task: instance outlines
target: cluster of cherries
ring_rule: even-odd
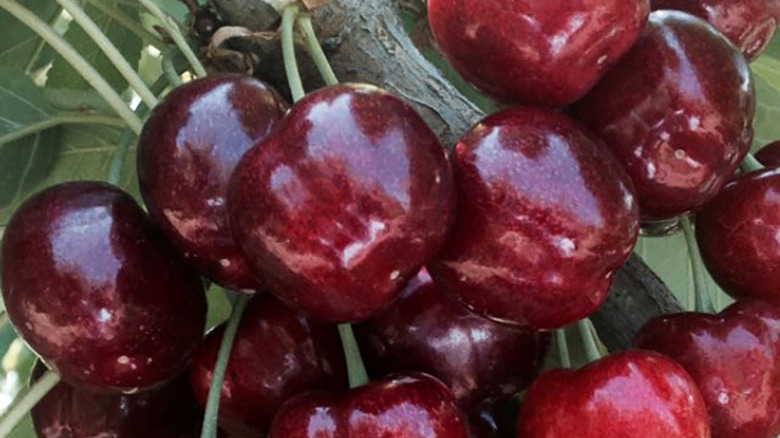
[[[314,92],[290,106],[269,86],[248,77],[213,75],[173,90],[147,121],[139,143],[138,172],[148,216],[129,194],[99,182],[73,182],[52,187],[30,198],[11,219],[2,242],[2,287],[8,315],[21,336],[64,381],[32,410],[40,437],[196,437],[225,327],[203,336],[207,306],[201,274],[222,287],[256,295],[241,319],[222,388],[218,425],[230,438],[498,438],[619,437],[648,438],[775,438],[780,431],[780,147],[758,154],[766,169],[735,175],[753,140],[754,91],[748,61],[766,46],[780,20],[780,5],[770,0],[466,0],[428,0],[431,28],[444,54],[461,74],[489,95],[514,106],[487,117],[461,138],[449,157],[430,128],[408,104],[388,92],[363,84],[333,85]],[[696,212],[696,234],[704,261],[719,284],[739,301],[719,315],[688,313],[654,319],[639,333],[635,350],[615,354],[577,370],[552,370],[536,379],[551,341],[548,332],[590,316],[607,297],[613,275],[632,253],[642,222],[662,221]],[[348,391],[347,369],[336,324],[352,323],[373,382]],[[518,415],[503,406],[530,384]]]

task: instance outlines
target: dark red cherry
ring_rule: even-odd
[[[79,388],[104,391],[134,391],[163,383],[186,367],[202,337],[205,325],[206,301],[201,279],[186,267],[174,250],[131,197],[113,186],[96,182],[75,182],[54,186],[33,196],[17,210],[5,231],[2,244],[2,291],[7,312],[18,333],[67,383]]]
[[[751,73],[742,54],[716,28],[693,16],[679,11],[656,11],[651,14],[648,25],[636,45],[573,110],[575,116],[598,133],[614,151],[631,176],[637,188],[641,213],[645,220],[665,219],[697,210],[716,195],[733,174],[749,149],[752,141],[755,98]]]
[[[780,169],[773,168],[740,176],[725,187],[722,192],[696,216],[696,237],[703,259],[709,271],[723,290],[736,298],[750,298],[766,300],[780,306]]]
[[[562,106],[573,102],[587,92],[599,79],[634,43],[646,22],[650,9],[650,0],[429,0],[428,6],[431,28],[440,48],[453,66],[467,79],[485,92],[502,101],[550,106]]]
[[[700,389],[709,412],[713,436],[719,438],[774,438],[780,434],[780,309],[762,302],[745,301],[734,304],[718,315],[691,313],[679,314],[657,318],[647,323],[639,333],[636,342],[637,347],[657,351],[673,359],[682,365],[694,379]]]
[[[554,370],[545,373],[532,385],[525,397],[518,422],[518,438],[558,438],[568,437],[589,438],[624,437],[629,438],[710,438],[710,432],[706,409],[702,397],[691,378],[680,365],[657,353],[642,351],[628,351],[608,357],[578,370]]]
[[[475,315],[444,296],[424,269],[406,288],[399,299],[388,309],[355,328],[364,359],[371,374],[378,377],[394,372],[416,370],[428,373],[442,380],[453,392],[460,406],[467,412],[484,402],[491,403],[514,395],[531,383],[541,369],[550,341],[550,335],[519,327],[500,324]]]
[[[136,394],[98,394],[75,388],[61,382],[32,408],[31,415],[38,438],[196,438],[200,436],[203,415],[193,395],[187,377],[183,375],[160,387]],[[47,369],[39,361],[33,372],[33,381],[37,380]]]
[[[269,137],[247,153],[235,172],[228,201],[234,235],[256,273],[266,280],[271,291],[286,303],[313,318],[330,322],[365,320],[388,305],[442,244],[454,214],[454,193],[450,167],[435,135],[411,106],[389,93],[368,85],[351,84],[328,87],[311,94],[296,104]]]
[[[760,149],[755,155],[755,158],[762,164],[768,167],[780,167],[780,141],[776,141],[769,144]]]
[[[762,53],[771,40],[779,23],[780,17],[780,3],[776,0],[652,0],[652,10],[667,9],[681,10],[700,17],[713,25],[726,35],[743,53],[749,59],[754,59]]]
[[[347,377],[343,351],[336,327],[312,323],[290,310],[272,296],[265,294],[251,300],[242,318],[227,367],[219,409],[219,425],[234,438],[264,436],[279,406],[290,397],[307,390],[343,390],[347,388]],[[210,333],[196,355],[190,374],[193,387],[198,400],[205,407],[214,368],[224,331],[223,327]]]
[[[284,404],[274,420],[269,438],[467,438],[467,423],[458,409],[450,391],[443,383],[425,374],[411,373],[402,375],[394,375],[353,390],[346,394],[308,393],[292,399]]]
[[[462,138],[455,148],[452,158],[459,199],[457,221],[443,250],[428,268],[441,290],[461,301],[477,313],[504,322],[541,328],[556,328],[576,321],[595,311],[607,296],[614,273],[628,258],[637,239],[639,215],[631,181],[604,144],[567,117],[550,110],[519,108],[502,111],[486,118]]]
[[[236,165],[245,152],[256,142],[265,137],[287,109],[287,105],[277,93],[267,85],[250,77],[223,75],[200,79],[174,89],[154,111],[145,125],[139,142],[138,157],[138,171],[141,191],[150,214],[186,259],[206,276],[225,287],[236,290],[255,290],[260,286],[234,242],[230,231],[226,200],[229,180]]]

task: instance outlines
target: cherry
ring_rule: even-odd
[[[780,219],[780,169],[773,168],[740,176],[726,186],[721,193],[698,214],[696,220],[696,235],[703,259],[712,276],[724,291],[737,298],[751,298],[767,300],[780,305]]]
[[[353,390],[345,395],[337,395],[325,393],[308,393],[292,399],[284,404],[274,420],[269,438],[464,438],[468,436],[466,422],[457,407],[451,393],[443,383],[425,374],[412,373],[401,375],[394,375]]]
[[[160,387],[140,393],[127,395],[119,394],[97,394],[72,387],[64,383],[60,383],[35,405],[31,412],[34,427],[39,438],[87,438],[102,437],[141,438],[173,438],[195,438],[199,436],[203,416],[196,402],[188,381],[184,375]],[[33,381],[37,380],[47,369],[38,361],[33,372]]]
[[[190,271],[132,198],[113,186],[96,182],[76,182],[57,185],[34,195],[17,210],[6,229],[2,244],[2,290],[8,316],[22,338],[68,383],[79,388],[104,391],[134,391],[162,383],[186,367],[200,340],[205,327],[206,301],[200,278]]]
[[[614,274],[629,257],[638,235],[638,211],[630,179],[606,147],[569,118],[549,110],[518,108],[503,111],[484,119],[457,144],[452,157],[459,199],[457,221],[445,246],[435,261],[427,266],[443,292],[455,297],[477,313],[499,321],[548,329],[569,324],[592,313],[606,297]]]
[[[780,432],[780,309],[764,303],[745,301],[734,304],[717,316],[697,313],[679,314],[657,318],[647,323],[639,333],[636,342],[638,347],[657,351],[677,361],[689,372],[700,389],[709,410],[713,436],[719,438],[775,438]]]
[[[429,0],[428,4],[430,25],[434,36],[444,54],[450,62],[464,77],[486,93],[503,101],[551,106],[561,106],[571,103],[585,94],[614,63],[633,45],[646,22],[650,9],[649,0],[550,0],[538,1],[516,0]]]
[[[734,172],[750,148],[753,136],[752,122],[755,108],[755,99],[751,73],[743,56],[724,36],[709,24],[691,15],[676,11],[657,11],[652,13],[647,27],[635,46],[573,110],[576,117],[597,132],[609,145],[627,169],[637,188],[641,213],[645,220],[666,219],[698,209],[715,196]]]
[[[382,313],[356,327],[356,332],[366,364],[371,374],[378,377],[393,372],[416,370],[428,373],[442,380],[453,392],[460,406],[469,412],[483,402],[491,403],[514,395],[531,383],[541,369],[550,341],[549,334],[518,327],[499,324],[475,315],[444,296],[424,269],[406,288],[397,301]]]
[[[254,298],[249,304],[242,318],[228,363],[222,390],[219,412],[219,425],[233,437],[254,437],[263,435],[267,432],[276,410],[288,398],[306,390],[339,390],[347,388],[346,369],[337,328],[313,323],[290,310],[273,297],[267,294]],[[211,332],[199,350],[190,371],[192,385],[199,403],[205,406],[216,360],[224,331],[224,326]]]
[[[762,164],[769,167],[780,167],[780,141],[776,141],[767,145],[758,151],[755,156],[759,161]]]
[[[602,359],[579,370],[555,370],[544,373],[531,387],[525,397],[518,422],[518,438],[550,438],[567,437],[592,438],[615,437],[648,438],[710,438],[706,407],[699,392],[691,378],[680,365],[665,357],[653,352],[639,351],[628,351]]]
[[[271,291],[287,304],[313,318],[329,322],[346,322],[366,319],[386,306],[442,244],[454,214],[454,192],[450,168],[436,136],[412,108],[395,96],[369,85],[352,84],[327,87],[309,95],[295,105],[270,136],[250,151],[240,163],[233,177],[228,202],[234,235],[256,273],[266,280]]]
[[[771,40],[779,23],[780,17],[780,5],[774,0],[652,0],[652,6],[653,10],[664,9],[672,9],[684,11],[700,17],[709,22],[726,35],[743,53],[749,59],[754,59],[762,53]]]
[[[142,194],[151,215],[187,260],[212,280],[228,288],[238,290],[254,290],[258,288],[258,281],[248,267],[241,253],[233,241],[229,226],[226,199],[229,179],[240,158],[257,141],[265,137],[286,110],[287,105],[273,89],[263,83],[248,77],[223,75],[196,80],[174,90],[155,110],[145,125],[139,142],[138,171]]]
[[[502,402],[494,405],[484,406],[479,410],[475,411],[469,416],[470,438],[507,438],[516,436],[516,420],[518,408],[517,400],[513,399],[506,402]]]

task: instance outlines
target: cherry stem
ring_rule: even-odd
[[[60,381],[60,377],[55,373],[51,371],[47,371],[42,377],[35,382],[18,400],[0,419],[0,437],[7,437],[36,404],[48,394]]]
[[[296,19],[299,13],[299,6],[294,4],[284,9],[283,14],[281,29],[282,52],[284,61],[284,65],[289,87],[292,95],[293,101],[296,102],[303,98],[306,94],[302,82],[296,59],[293,32],[293,27]]]
[[[594,362],[599,360],[603,357],[601,349],[598,346],[594,332],[591,328],[591,323],[588,317],[578,321],[578,327],[585,349],[587,358],[589,362]]]
[[[696,296],[696,302],[695,311],[705,313],[715,313],[711,298],[707,289],[705,275],[706,269],[704,266],[696,239],[693,224],[688,216],[682,218],[681,223],[688,248],[689,256],[694,278],[694,284]]]
[[[745,158],[742,164],[742,169],[747,172],[751,172],[761,170],[765,168],[755,157],[752,153],[748,153]]]
[[[201,438],[216,438],[217,434],[218,412],[224,378],[229,358],[242,316],[247,305],[251,299],[251,295],[241,294],[237,299],[224,333],[213,372],[206,404]]]
[[[367,384],[369,379],[351,324],[340,324],[338,328],[344,351],[347,364],[349,382],[350,388],[356,388]]]
[[[104,0],[89,0],[90,4],[107,16],[135,34],[147,44],[155,47],[162,51],[167,46],[160,37],[148,31],[136,21],[127,16],[127,15]]]
[[[120,185],[125,162],[135,135],[131,130],[125,129],[122,133],[117,143],[116,149],[110,165],[107,181],[112,184],[116,185]],[[160,77],[151,87],[152,92],[156,95],[160,95],[165,90],[167,82],[164,77]],[[140,117],[144,117],[150,108],[141,106],[134,112]]]
[[[207,71],[198,58],[182,34],[180,29],[177,23],[160,9],[154,2],[154,0],[137,0],[158,19],[171,38],[190,64],[198,77],[203,77],[207,76]]]
[[[300,15],[297,22],[299,29],[305,37],[306,47],[309,54],[325,83],[330,86],[338,84],[339,82],[320,44],[313,27],[310,14],[305,13]]]
[[[559,361],[562,368],[566,368],[568,369],[572,367],[572,364],[568,347],[567,339],[565,329],[558,329],[555,333],[556,339],[556,343],[558,354]]]
[[[135,70],[97,25],[84,11],[77,3],[72,0],[56,0],[73,18],[74,20],[105,55],[121,75],[127,80],[129,85],[137,92],[146,106],[153,107],[157,105],[158,101],[156,97],[147,86]]]
[[[107,102],[128,125],[136,133],[140,133],[142,126],[142,122],[133,112],[119,95],[91,64],[46,23],[25,7],[13,0],[0,0],[0,6],[36,33],[42,38],[84,77],[84,78]]]

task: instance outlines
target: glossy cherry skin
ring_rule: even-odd
[[[696,216],[696,237],[704,261],[712,276],[724,291],[736,298],[750,298],[766,300],[780,306],[780,168],[771,168],[743,175],[728,184],[719,195]]]
[[[780,432],[780,309],[766,303],[755,301],[745,301],[734,304],[718,315],[691,313],[678,314],[657,318],[647,323],[637,336],[636,344],[639,348],[655,350],[673,359],[684,367],[698,385],[708,408],[713,436],[717,438],[775,438]]]
[[[264,138],[286,111],[287,105],[274,89],[263,83],[249,77],[224,75],[204,78],[186,84],[174,90],[157,106],[145,125],[138,145],[138,170],[141,192],[150,214],[185,258],[189,262],[207,277],[229,289],[254,291],[260,284],[232,239],[226,202],[229,180],[240,158],[259,140]]]
[[[406,288],[391,307],[355,328],[363,357],[372,376],[378,377],[394,372],[416,370],[428,373],[442,380],[452,391],[461,407],[468,412],[484,402],[491,403],[514,395],[531,383],[541,369],[550,341],[549,334],[519,327],[500,324],[474,314],[445,296],[432,281],[424,269]]]
[[[32,408],[31,415],[38,438],[199,438],[203,417],[202,413],[196,401],[185,374],[160,387],[136,394],[98,394],[74,388],[64,383],[60,383]],[[34,369],[33,380],[37,380],[45,371],[45,367],[39,362]]]
[[[283,301],[312,318],[330,322],[362,321],[387,306],[421,267],[440,247],[452,222],[455,200],[451,171],[442,148],[433,132],[409,105],[391,94],[369,85],[348,84],[323,88],[298,102],[270,136],[250,151],[239,164],[232,181],[229,202],[232,227],[235,237],[256,273],[266,280],[270,290]]]
[[[772,167],[780,167],[780,141],[776,141],[769,144],[760,149],[755,155],[755,158],[759,160],[759,162],[765,166]]]
[[[450,391],[442,382],[420,372],[391,376],[341,395],[322,393],[308,393],[292,399],[284,404],[274,420],[269,438],[468,438],[467,423],[458,409]]]
[[[657,353],[644,351],[628,351],[608,357],[578,370],[555,370],[544,373],[531,387],[525,397],[518,422],[518,438],[562,438],[575,436],[581,438],[627,437],[636,438],[710,438],[710,432],[706,409],[702,397],[691,378],[680,365]]]
[[[289,309],[272,296],[265,294],[253,299],[248,306],[240,324],[228,364],[220,402],[219,424],[232,438],[265,436],[277,410],[285,400],[299,393],[310,390],[344,390],[348,388],[344,355],[336,327],[313,323]],[[211,332],[199,350],[190,371],[191,381],[198,401],[205,406],[216,360],[224,331],[222,327]]]
[[[760,55],[770,42],[779,23],[780,15],[780,3],[776,0],[652,0],[652,10],[667,9],[680,10],[698,16],[707,21],[724,33],[742,52],[749,59],[754,59]]]
[[[502,101],[547,106],[560,106],[570,104],[586,93],[620,57],[626,53],[636,40],[646,22],[650,9],[649,0],[430,0],[428,6],[431,29],[441,50],[458,72],[484,92]]]
[[[666,219],[698,209],[715,196],[732,175],[750,148],[753,136],[752,124],[755,107],[755,98],[752,77],[744,57],[719,31],[699,18],[679,11],[656,11],[651,14],[648,25],[636,45],[573,110],[575,117],[584,122],[606,141],[631,175],[637,189],[642,217],[648,220]]]
[[[171,378],[187,366],[202,337],[206,316],[206,300],[201,279],[187,267],[133,199],[129,195],[110,185],[97,182],[75,182],[54,186],[34,195],[17,210],[5,231],[2,244],[2,292],[8,316],[19,334],[64,381],[76,387],[98,391],[133,391],[160,384]]]
[[[442,251],[427,267],[441,290],[462,302],[478,314],[508,323],[546,329],[560,327],[589,315],[603,302],[609,290],[614,272],[626,262],[637,240],[639,216],[631,181],[604,144],[567,117],[549,110],[516,107],[487,117],[462,138],[455,148],[452,158],[459,201],[456,223]]]
[[[516,436],[516,423],[518,408],[518,400],[510,400],[493,405],[483,407],[479,410],[472,412],[469,416],[470,438],[512,438]]]

